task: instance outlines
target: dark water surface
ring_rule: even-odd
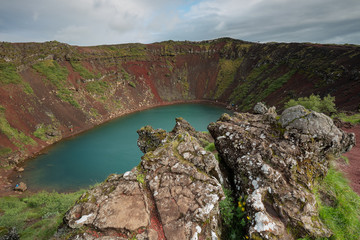
[[[154,128],[160,128],[170,131],[175,126],[175,117],[182,117],[188,121],[197,131],[205,131],[209,123],[217,120],[223,112],[229,112],[221,107],[203,104],[182,104],[155,108],[132,114],[125,116],[103,125],[71,139],[60,142],[53,147],[46,153],[32,160],[27,161],[21,180],[27,184],[29,189],[36,190],[42,189],[46,190],[67,191],[76,190],[103,181],[110,173],[123,173],[130,170],[135,166],[139,164],[142,153],[137,146],[137,142],[138,136],[136,131],[146,125],[150,125]]]

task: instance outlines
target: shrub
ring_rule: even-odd
[[[301,97],[296,100],[292,99],[288,101],[285,105],[285,108],[287,108],[298,105],[301,105],[308,109],[310,109],[317,112],[321,112],[330,115],[336,112],[337,111],[335,107],[335,97],[331,97],[330,95],[325,96],[322,100],[319,95],[316,95],[312,94],[311,96],[307,97]]]
[[[208,151],[212,152],[216,150],[215,145],[214,143],[209,143],[205,148],[206,151]]]
[[[249,239],[246,235],[246,222],[251,219],[246,215],[246,208],[245,204],[246,198],[240,197],[237,202],[234,201],[231,190],[225,188],[224,191],[226,198],[219,203],[221,216],[225,229],[222,231],[223,233],[222,239]]]

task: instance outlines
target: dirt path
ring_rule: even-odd
[[[343,155],[347,157],[349,160],[349,164],[339,164],[340,169],[344,172],[346,177],[349,179],[351,188],[360,195],[360,124],[359,124],[349,129],[344,128],[343,130],[347,132],[351,132],[355,133],[356,137],[357,144],[348,152],[344,154]]]

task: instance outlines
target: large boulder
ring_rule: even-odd
[[[278,121],[276,115],[267,113],[263,114],[235,113],[233,117],[225,113],[216,123],[212,123],[207,127],[215,140],[215,145],[222,159],[226,164],[234,176],[234,183],[237,196],[247,196],[246,211],[249,217],[248,226],[248,231],[251,239],[295,239],[304,237],[317,238],[328,237],[332,234],[320,221],[315,199],[312,191],[316,179],[326,175],[329,164],[329,159],[351,148],[355,143],[354,135],[345,133],[334,125],[331,119],[323,114],[310,111],[300,106],[285,110]]]
[[[186,120],[180,119],[176,122],[181,122],[169,133],[163,130],[154,130],[150,125],[138,130],[139,136],[138,144],[141,150],[145,153],[139,165],[132,170],[122,175],[110,175],[105,182],[83,194],[74,206],[65,214],[66,232],[67,236],[76,239],[93,239],[99,236],[104,239],[180,239],[217,239],[220,234],[220,224],[219,201],[223,199],[224,195],[220,182],[222,178],[218,163],[213,154],[204,150],[199,141],[185,130],[191,130]],[[195,130],[192,134],[196,134]]]

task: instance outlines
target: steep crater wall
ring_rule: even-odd
[[[249,110],[257,101],[263,101],[271,105],[281,106],[287,99],[309,95],[313,93],[323,95],[330,94],[336,97],[336,102],[339,107],[346,110],[357,110],[359,103],[360,47],[352,45],[323,45],[307,43],[272,43],[262,44],[224,38],[216,40],[199,42],[176,42],[172,41],[150,44],[130,44],[87,47],[72,46],[54,41],[43,43],[0,43],[0,151],[1,165],[15,164],[28,156],[61,139],[75,134],[111,119],[130,112],[160,105],[178,102],[203,100],[229,104],[240,110]]]

